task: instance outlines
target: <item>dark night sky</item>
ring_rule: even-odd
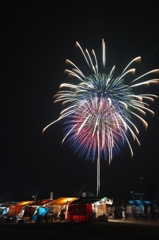
[[[49,128],[43,136],[41,133],[43,128],[58,117],[61,109],[61,104],[53,104],[52,97],[58,91],[58,87],[65,79],[63,74],[65,67],[65,58],[69,59],[82,69],[85,69],[86,64],[79,49],[75,47],[75,41],[79,42],[83,48],[94,49],[100,65],[102,59],[101,52],[101,41],[103,37],[106,41],[107,65],[110,69],[114,64],[120,73],[131,59],[140,55],[142,56],[142,61],[138,68],[139,74],[159,67],[159,18],[158,9],[154,1],[116,1],[97,1],[87,4],[82,1],[76,1],[72,4],[68,1],[36,1],[3,1],[0,8],[1,26],[1,73],[1,119],[0,196],[0,202],[8,200],[28,200],[39,190],[39,198],[49,198],[49,192],[53,190],[55,198],[72,195],[86,185],[86,190],[96,195],[96,162],[88,161],[84,158],[80,158],[69,149],[67,145],[61,146],[62,134],[62,123],[58,123]],[[140,130],[139,139],[142,145],[138,148],[136,142],[132,143],[135,156],[131,159],[128,147],[124,148],[118,156],[114,158],[110,166],[102,158],[101,163],[101,194],[106,197],[110,190],[114,187],[114,197],[116,201],[128,198],[131,190],[140,191],[141,184],[140,177],[143,176],[146,182],[158,175],[159,169],[159,102],[158,98],[150,107],[155,111],[155,118],[148,113],[146,119],[150,125],[146,132],[138,120],[136,123]],[[154,93],[159,95],[159,85],[145,88],[145,93]]]

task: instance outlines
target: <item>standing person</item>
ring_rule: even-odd
[[[159,216],[159,205],[156,205],[156,219],[158,222]]]
[[[131,220],[132,222],[133,218],[133,206],[130,204],[129,204],[126,209],[127,209],[127,214],[128,220]]]
[[[142,216],[142,212],[143,214],[142,208],[143,207],[139,206],[138,211],[138,218],[141,222]]]
[[[122,215],[124,221],[125,219],[125,215],[126,207],[124,203],[123,203],[121,207],[122,209]]]
[[[129,203],[126,207],[126,217],[129,221],[130,219],[130,212],[129,214],[130,210],[130,206]]]
[[[153,205],[152,210],[153,221],[157,221],[157,216],[156,207],[157,206]]]
[[[150,217],[151,209],[150,205],[148,205],[147,212],[148,219],[150,222]]]
[[[115,206],[112,205],[111,208],[112,219],[114,219],[115,210]]]

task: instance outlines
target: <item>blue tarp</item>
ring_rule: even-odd
[[[2,217],[3,216],[9,211],[9,207],[7,207],[4,209],[3,210],[1,213]]]
[[[36,221],[37,220],[37,216],[41,215],[42,216],[43,216],[50,212],[50,207],[47,208],[39,207],[36,213],[31,219],[31,220]]]

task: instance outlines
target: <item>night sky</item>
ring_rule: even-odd
[[[62,1],[36,1],[2,1],[0,6],[1,32],[0,44],[1,48],[1,134],[0,169],[0,202],[11,200],[28,200],[39,191],[38,199],[44,199],[49,198],[50,192],[54,192],[54,198],[65,196],[73,196],[86,184],[85,190],[96,195],[96,161],[92,162],[92,158],[86,162],[85,157],[81,158],[65,145],[61,146],[63,134],[61,121],[50,127],[42,136],[42,129],[49,123],[58,118],[62,108],[61,104],[53,104],[53,97],[56,93],[60,84],[67,80],[63,74],[65,67],[65,59],[68,58],[86,73],[88,69],[85,61],[79,49],[75,47],[75,41],[79,42],[83,49],[88,48],[89,52],[94,48],[100,66],[102,57],[102,37],[106,43],[106,58],[108,70],[115,64],[119,74],[134,57],[141,56],[143,60],[137,66],[136,76],[159,67],[159,19],[158,8],[155,4],[156,1]],[[151,109],[155,111],[155,117],[148,113],[146,117],[149,126],[146,131],[142,124],[134,119],[135,123],[140,130],[139,139],[141,143],[140,147],[130,139],[135,154],[132,160],[128,146],[123,148],[120,154],[114,158],[110,166],[101,158],[101,196],[108,196],[111,189],[115,202],[130,198],[130,191],[139,192],[142,184],[139,177],[144,177],[143,181],[147,182],[159,175],[159,98],[151,104]],[[144,88],[140,87],[140,92],[159,94],[159,84]],[[155,74],[146,79],[159,77]]]

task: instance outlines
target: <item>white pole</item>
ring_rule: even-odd
[[[98,146],[98,150],[97,163],[97,198],[100,192],[100,157],[99,142],[99,128],[98,126],[97,135],[97,139],[98,143],[97,141]]]

